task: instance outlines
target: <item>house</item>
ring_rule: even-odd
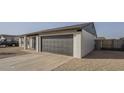
[[[97,37],[96,40],[105,40],[107,38],[103,37]]]
[[[121,38],[120,39],[120,40],[124,40],[124,37],[123,37]]]
[[[0,37],[0,41],[4,39],[8,40],[9,41],[15,40],[13,41],[19,41],[19,36],[15,35],[11,35],[1,34]]]
[[[20,47],[24,47],[24,49],[32,49],[37,51],[38,52],[49,52],[54,53],[67,55],[72,56],[77,58],[81,58],[85,56],[92,51],[95,47],[95,40],[97,36],[95,28],[94,23],[90,22],[92,23],[84,23],[77,25],[63,27],[51,29],[45,30],[40,31],[26,34],[20,36],[19,43]]]
[[[109,50],[124,50],[124,39],[123,38],[117,39],[104,39],[100,38],[102,39],[97,39],[95,40],[96,44],[95,42],[96,46],[95,44],[97,50],[105,49],[106,51],[106,49]]]

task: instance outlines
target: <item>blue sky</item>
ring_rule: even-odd
[[[54,28],[59,27],[72,25],[76,24],[80,24],[82,22],[0,22],[0,34],[11,34],[18,35],[26,33],[33,32],[45,29]],[[108,38],[117,38],[124,37],[124,22],[95,22],[95,25],[98,36],[102,37],[101,36]]]
[[[124,22],[96,22],[95,25],[98,36],[103,36],[109,38],[117,38],[124,37]]]

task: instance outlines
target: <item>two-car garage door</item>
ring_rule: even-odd
[[[68,55],[72,56],[73,54],[73,35],[57,35],[53,36],[43,36],[41,42],[42,45],[40,46],[42,46],[41,49],[43,52],[50,52],[55,53]]]

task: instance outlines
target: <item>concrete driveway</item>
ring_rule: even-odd
[[[0,70],[3,71],[41,71],[39,70],[44,71],[48,71],[53,69],[67,62],[73,58],[69,56],[67,56],[54,54],[48,53],[37,54],[33,53],[35,54],[28,54],[19,56],[6,58],[2,59],[0,59]]]
[[[63,64],[60,66],[54,69],[54,71],[124,71],[124,52],[122,51],[107,51],[103,50],[105,51],[94,51],[88,55],[84,58],[80,59],[77,59],[75,58],[64,64]]]
[[[34,51],[26,50],[25,52],[23,49],[19,48],[0,48],[0,71],[51,71],[49,70],[56,71],[124,71],[124,52],[122,51],[94,51],[85,57],[81,59],[75,58],[68,56],[61,55],[49,53],[37,53]]]

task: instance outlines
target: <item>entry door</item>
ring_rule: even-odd
[[[56,36],[43,36],[42,39],[42,51],[55,53],[68,55],[72,56],[73,54],[73,35],[58,35]]]
[[[32,40],[32,45],[33,43],[32,48],[35,49],[36,49],[36,37],[33,37]]]

